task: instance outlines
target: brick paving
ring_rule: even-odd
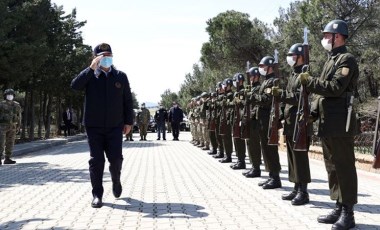
[[[103,207],[99,209],[90,208],[91,196],[91,189],[88,170],[89,151],[86,141],[71,142],[63,145],[16,157],[17,165],[0,165],[0,229],[198,229],[285,229],[330,229],[331,225],[319,224],[316,220],[317,216],[325,213],[335,205],[329,198],[326,173],[323,162],[311,159],[312,182],[309,187],[311,203],[304,206],[294,207],[289,202],[281,200],[281,195],[291,190],[293,185],[287,181],[286,153],[280,153],[282,168],[281,176],[283,185],[282,189],[264,190],[256,184],[267,177],[267,172],[262,172],[262,178],[247,179],[241,175],[242,170],[231,170],[228,164],[222,164],[188,142],[190,134],[183,131],[180,135],[181,141],[171,141],[170,133],[166,141],[156,141],[156,135],[148,133],[148,141],[140,142],[136,133],[135,142],[123,142],[124,161],[122,175],[123,195],[118,199],[113,197],[111,189],[112,185],[107,163],[105,169]],[[355,206],[356,229],[380,229],[380,175],[358,170],[359,186],[359,204]]]

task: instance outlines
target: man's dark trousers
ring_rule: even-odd
[[[120,177],[123,159],[122,152],[122,142],[123,134],[122,136],[123,127],[104,128],[94,127],[86,127],[86,129],[90,151],[89,169],[92,187],[92,192],[93,196],[102,197],[104,190],[102,185],[105,159],[104,153],[105,153],[110,164],[109,168],[112,180],[112,182],[120,182]]]
[[[179,135],[179,130],[180,132],[179,128],[180,126],[179,122],[171,122],[172,132],[173,138],[178,139]]]

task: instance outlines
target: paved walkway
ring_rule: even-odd
[[[190,137],[188,133],[181,133],[179,142],[155,140],[156,134],[148,134],[148,141],[124,142],[124,161],[122,175],[123,194],[118,200],[112,196],[110,175],[106,164],[104,183],[105,191],[103,199],[104,207],[97,209],[90,208],[91,196],[91,189],[88,170],[89,151],[86,141],[70,142],[66,144],[16,157],[18,165],[0,165],[0,229],[219,229],[330,229],[331,225],[318,224],[316,220],[317,216],[326,213],[335,204],[329,200],[324,163],[311,159],[311,168],[313,181],[310,185],[310,205],[295,207],[280,198],[282,194],[291,190],[292,185],[287,180],[286,154],[281,153],[283,189],[264,190],[256,184],[267,177],[266,172],[261,179],[247,179],[241,175],[242,170],[235,171],[229,168],[229,164],[222,164],[188,142]],[[358,229],[380,229],[380,175],[359,170],[359,203],[356,207],[355,215]]]

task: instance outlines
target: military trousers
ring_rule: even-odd
[[[253,168],[258,169],[260,168],[261,160],[261,148],[259,132],[258,125],[256,119],[249,124],[250,131],[250,135],[248,140],[246,141],[250,163],[251,163]]]
[[[105,161],[105,154],[110,164],[109,168],[111,176],[112,181],[115,182],[121,181],[120,180],[121,171],[123,159],[122,152],[122,135],[123,127],[104,128],[94,127],[86,127],[87,136],[90,150],[89,170],[92,187],[92,194],[95,196],[102,197],[104,192],[103,186],[102,185],[104,169]]]
[[[139,123],[139,128],[140,136],[142,137],[147,135],[147,132],[148,124],[145,124],[141,123],[140,125]]]
[[[233,138],[233,140],[235,148],[236,155],[238,159],[238,161],[245,161],[246,153],[246,149],[245,140],[240,138]]]
[[[220,126],[219,128],[220,123],[219,122],[219,118],[217,118],[216,126],[215,131],[216,138],[218,147],[220,153],[224,153],[223,138],[222,134],[221,136],[219,130]]]
[[[15,141],[16,133],[16,125],[14,124],[0,124],[0,158],[3,154],[3,153],[5,149],[5,155],[6,157],[10,157],[12,154]]]
[[[310,169],[309,162],[308,151],[296,151],[292,148],[294,147],[293,136],[287,134],[286,139],[287,154],[288,162],[288,173],[289,181],[295,183],[301,183],[305,184],[311,182]],[[309,142],[310,144],[310,138],[308,138]]]
[[[208,132],[210,139],[211,146],[213,151],[216,151],[218,147],[217,139],[216,136],[216,132],[214,131],[209,130]]]
[[[231,125],[226,125],[226,134],[224,135],[222,135],[223,145],[224,150],[227,157],[231,157],[232,155],[233,149],[232,134]]]
[[[339,202],[346,205],[353,205],[357,203],[358,190],[358,186],[356,169],[355,165],[354,142],[354,137],[321,137],[325,165],[328,175],[328,180],[330,192],[330,198]]]
[[[261,147],[262,152],[266,171],[270,172],[273,175],[278,175],[281,169],[280,161],[279,160],[278,145],[268,145],[268,134],[269,118],[269,114],[268,117],[259,120],[259,132]]]
[[[202,126],[201,125],[202,129],[202,133],[204,142],[204,144],[208,146],[210,143],[210,138],[208,130],[208,122],[204,122]]]

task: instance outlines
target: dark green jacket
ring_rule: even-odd
[[[350,129],[346,133],[346,123],[348,111],[348,103],[357,85],[359,74],[358,64],[354,56],[347,52],[346,46],[342,46],[332,50],[319,78],[312,78],[307,81],[307,90],[317,95],[313,99],[311,113],[319,121],[318,136],[323,137],[343,137],[354,136],[356,132],[356,114],[353,108],[351,116]]]

